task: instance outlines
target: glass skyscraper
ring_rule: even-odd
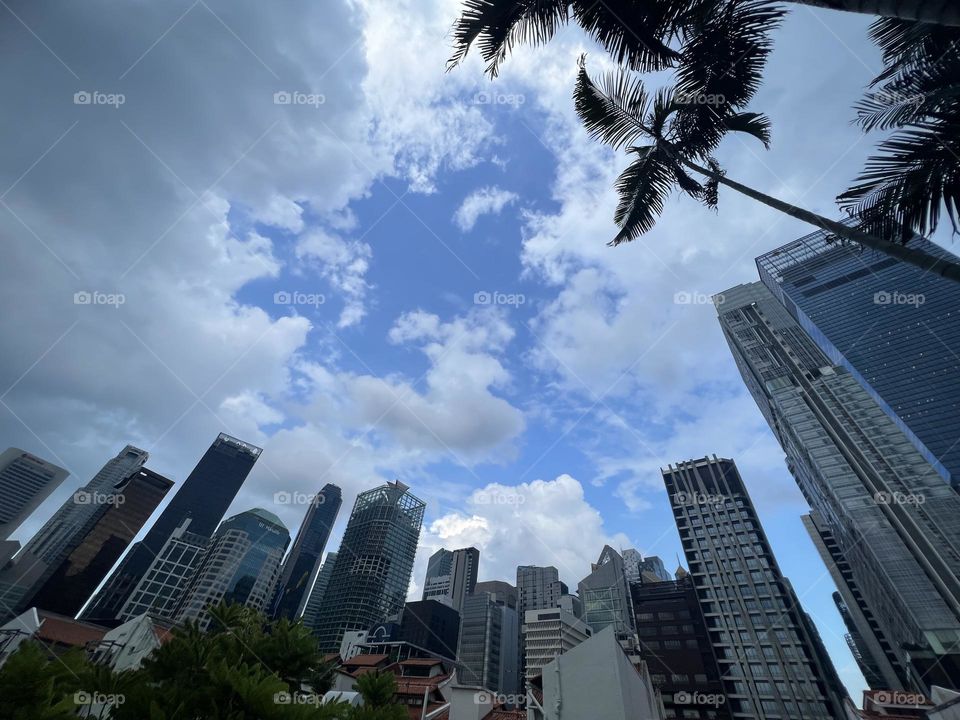
[[[960,683],[960,498],[868,391],[845,366],[832,362],[764,284],[755,283],[732,288],[715,298],[721,326],[746,385],[785,452],[788,467],[814,513],[805,523],[849,611],[848,617],[857,624],[858,654],[867,675],[883,677],[884,689],[907,689],[927,694],[931,682],[952,687]]]
[[[404,607],[425,510],[425,503],[411,494],[408,487],[398,480],[358,494],[321,603],[316,616],[315,632],[322,652],[338,652],[345,631],[370,630],[377,623],[399,613]]]
[[[191,521],[189,530],[196,535],[210,537],[263,450],[222,432],[206,452],[153,525],[143,540],[135,544],[82,615],[85,621],[114,626],[119,624],[120,613],[135,588],[173,533],[189,517]]]
[[[177,621],[197,621],[202,628],[210,624],[209,608],[222,603],[243,605],[259,611],[265,610],[272,597],[279,577],[282,558],[290,541],[289,531],[274,514],[257,507],[226,519],[216,531],[198,569],[193,575],[177,614]]]
[[[337,552],[330,552],[326,555],[311,589],[302,616],[302,623],[312,631],[316,632],[318,615],[325,591],[329,584],[333,569],[336,563]]]
[[[273,608],[274,617],[296,618],[302,615],[308,596],[308,592],[314,582],[319,571],[325,547],[342,503],[341,489],[336,485],[327,483],[319,493],[311,498],[307,512],[292,548],[283,565],[282,573]]]
[[[944,478],[960,488],[960,288],[958,284],[878,252],[848,243],[829,242],[824,232],[815,232],[757,258],[761,280],[834,364],[845,367],[877,401],[923,455]],[[916,237],[908,245],[956,262],[958,258],[930,242]]]
[[[714,457],[682,462],[661,471],[717,663],[727,707],[735,718],[802,718],[806,720],[840,720],[847,717],[843,704],[846,694],[827,655],[789,582],[781,573],[749,495],[733,461]]]

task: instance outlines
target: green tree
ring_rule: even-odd
[[[84,698],[79,694],[88,691],[83,678],[89,675],[90,669],[81,652],[72,652],[53,660],[48,659],[46,651],[37,643],[29,640],[22,643],[15,653],[11,655],[0,669],[0,717],[11,720],[75,720],[80,703]]]
[[[349,720],[406,720],[408,716],[407,710],[403,705],[396,703],[396,680],[393,673],[375,671],[360,676],[356,683],[357,690],[363,698],[364,702],[362,706],[353,708],[349,716]]]

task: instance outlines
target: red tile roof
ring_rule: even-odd
[[[388,659],[388,655],[384,654],[359,654],[343,662],[344,666],[355,666],[359,667],[370,666],[376,666]]]
[[[522,710],[493,709],[483,720],[526,720],[527,716],[526,712]]]
[[[84,623],[68,617],[41,612],[37,613],[41,621],[41,625],[35,636],[39,640],[45,643],[51,643],[75,647],[83,647],[88,643],[102,640],[108,629],[103,627]]]

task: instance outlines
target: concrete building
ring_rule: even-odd
[[[10,447],[0,455],[0,540],[5,541],[33,512],[69,475],[68,471],[54,464],[20,449]]]
[[[810,720],[839,720],[844,717],[846,693],[787,580],[781,573],[747,490],[732,459],[704,458],[671,465],[662,473],[693,583],[701,602],[701,607],[723,683],[727,706],[734,717],[777,717]]]
[[[205,629],[211,620],[208,610],[222,602],[243,605],[259,611],[265,611],[271,599],[279,577],[281,561],[290,539],[288,530],[274,514],[259,508],[238,514],[225,520],[215,533],[198,569],[192,576],[177,614],[177,622],[196,621]]]
[[[409,492],[409,487],[397,480],[359,494],[354,505],[331,576],[316,616],[315,632],[323,652],[337,652],[344,632],[355,630],[367,630],[376,623],[399,613],[405,604],[426,504]]]
[[[429,559],[422,600],[432,599],[443,602],[460,611],[465,597],[474,592],[477,581],[480,555],[478,549],[471,547],[449,551],[441,548]]]
[[[532,684],[537,691],[528,693],[527,720],[583,720],[595,718],[605,720],[661,720],[665,717],[659,695],[653,686],[645,665],[635,666],[620,647],[611,626],[550,661]]]
[[[914,443],[902,424],[894,421],[849,366],[827,355],[815,341],[816,327],[801,324],[763,283],[733,287],[716,300],[720,323],[743,379],[785,452],[788,467],[814,513],[806,525],[837,586],[857,628],[859,654],[880,673],[887,688],[927,692],[930,685],[960,686],[960,498]],[[917,386],[918,398],[934,391],[922,384]],[[819,320],[826,322],[827,309],[823,307]],[[783,302],[793,296],[784,292]]]
[[[559,608],[538,609],[525,612],[523,627],[525,666],[525,677],[527,681],[540,675],[544,667],[557,656],[569,651],[591,636],[590,626],[572,614]]]

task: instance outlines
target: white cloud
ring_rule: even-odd
[[[464,199],[454,215],[454,221],[461,230],[467,232],[473,229],[480,216],[488,214],[499,214],[506,205],[515,202],[518,198],[517,194],[495,186],[487,186],[473,192]]]
[[[321,230],[313,230],[298,239],[295,252],[298,259],[306,261],[315,268],[319,275],[327,280],[344,304],[338,323],[341,328],[349,327],[360,322],[366,314],[365,299],[370,288],[365,279],[372,253],[370,246],[360,241],[346,240]]]

